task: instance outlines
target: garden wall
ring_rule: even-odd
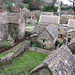
[[[6,55],[2,57],[0,57],[0,66],[5,64],[9,61],[10,61],[15,57],[16,57],[28,48],[30,44],[30,41],[29,41],[23,45],[19,48],[17,49],[13,52]]]

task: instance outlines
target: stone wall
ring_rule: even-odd
[[[24,1],[22,0],[0,0],[0,4],[8,4],[10,2],[20,3]]]
[[[7,64],[7,62],[12,60],[13,58],[18,56],[19,55],[29,47],[30,43],[30,41],[29,41],[23,45],[19,48],[17,49],[13,52],[6,55],[2,57],[0,57],[0,66],[6,64]]]

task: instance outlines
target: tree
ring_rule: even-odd
[[[52,6],[54,12],[54,6],[57,0],[53,0],[53,5]]]
[[[30,2],[29,6],[30,10],[39,10],[40,9],[39,6],[40,4],[36,1],[38,0],[32,0],[34,1]]]

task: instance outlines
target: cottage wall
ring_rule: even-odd
[[[37,42],[39,43],[38,46],[43,48],[44,45],[46,49],[48,49],[52,48],[53,44],[54,46],[54,41],[51,35],[45,30],[44,31],[40,33],[37,37]],[[44,38],[46,40],[47,41],[43,42]],[[41,45],[40,46],[40,44],[41,44]]]
[[[70,38],[70,40],[74,38],[75,36],[75,31],[74,31],[67,33],[67,38]],[[70,37],[69,35],[70,33]]]
[[[35,73],[32,73],[32,75],[52,75],[48,69],[46,68],[44,68],[40,70]]]

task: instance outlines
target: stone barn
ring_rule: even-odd
[[[75,54],[75,36],[70,42],[68,45],[73,54]]]
[[[54,51],[43,61],[35,68],[31,71],[31,75],[75,75],[75,58],[71,51],[70,50],[66,45],[64,45],[62,46],[58,49]]]
[[[3,13],[4,12],[0,13],[0,38],[1,40],[6,39],[7,39],[9,34],[11,34],[11,35],[14,40],[18,39],[16,40],[23,38],[25,35],[25,20],[22,15],[21,13],[11,13],[5,12]]]

